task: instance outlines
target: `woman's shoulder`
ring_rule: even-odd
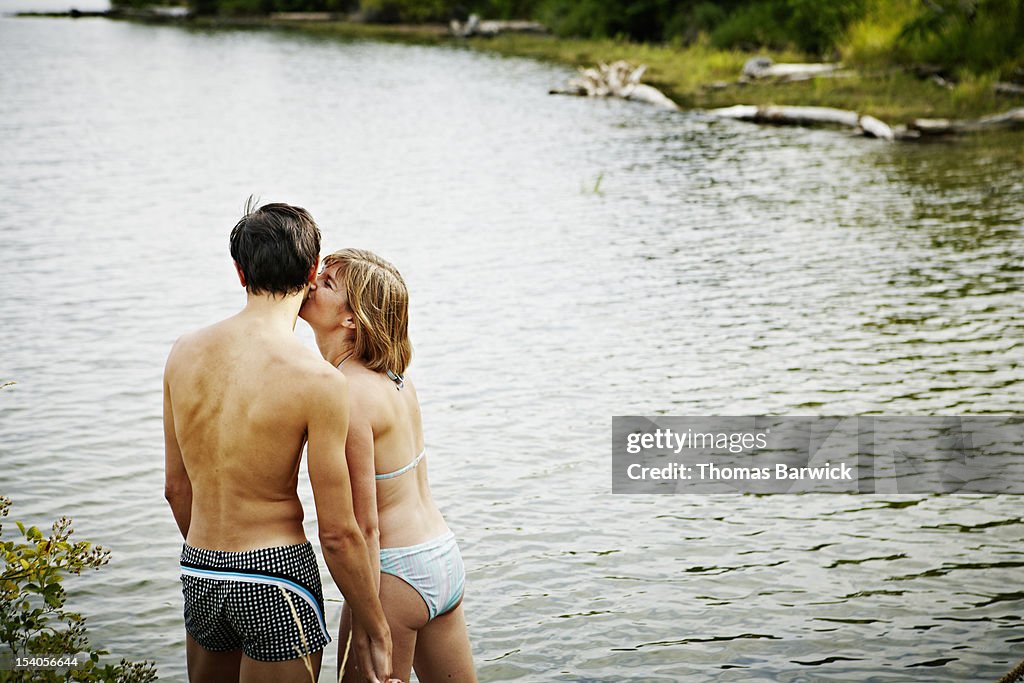
[[[359,402],[385,410],[396,403],[400,403],[407,397],[415,398],[416,394],[415,389],[409,381],[403,382],[401,388],[384,373],[375,371],[360,366],[346,373],[349,383],[349,394],[352,402]]]
[[[382,393],[382,389],[380,373],[377,373],[361,365],[353,365],[345,368],[345,375],[349,382],[350,394],[353,398],[371,399]]]

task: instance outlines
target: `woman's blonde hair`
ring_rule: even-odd
[[[382,372],[389,370],[400,375],[404,373],[412,358],[412,346],[408,336],[408,292],[404,280],[394,265],[370,251],[358,249],[342,249],[325,257],[322,264],[325,268],[340,264],[338,274],[346,293],[349,308],[356,319],[354,355],[371,370]]]

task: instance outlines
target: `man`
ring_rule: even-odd
[[[303,532],[303,510],[296,491],[302,447],[307,444],[307,465],[315,501],[320,540],[326,563],[361,627],[353,633],[352,649],[370,680],[384,680],[391,671],[391,639],[377,594],[364,538],[354,518],[345,449],[348,421],[347,385],[344,376],[293,335],[298,312],[317,273],[321,235],[308,211],[284,204],[268,204],[247,212],[230,233],[230,251],[248,300],[241,313],[178,339],[168,358],[164,374],[165,494],[185,542],[181,559],[188,670],[190,681],[308,681],[319,673],[323,648],[330,640],[324,618],[321,586],[315,556]]]

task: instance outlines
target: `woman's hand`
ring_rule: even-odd
[[[357,623],[353,625],[352,640],[352,647],[358,669],[364,680],[370,683],[402,683],[397,679],[391,678],[392,664],[392,645],[389,632],[382,633],[382,637],[372,638],[361,625]]]

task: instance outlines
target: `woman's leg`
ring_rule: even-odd
[[[426,606],[419,593],[403,580],[389,574],[381,573],[380,598],[381,604],[391,632],[392,646],[392,676],[408,682],[411,675],[414,653],[417,641],[417,630],[427,622],[428,615]],[[351,622],[351,613],[346,604],[343,609],[341,626],[339,636],[339,666],[343,655]],[[356,671],[354,654],[350,650],[343,682],[363,680]]]
[[[421,683],[450,682],[475,683],[477,679],[462,606],[461,602],[457,607],[446,613],[435,618],[419,631],[415,646],[414,664],[416,673]]]

